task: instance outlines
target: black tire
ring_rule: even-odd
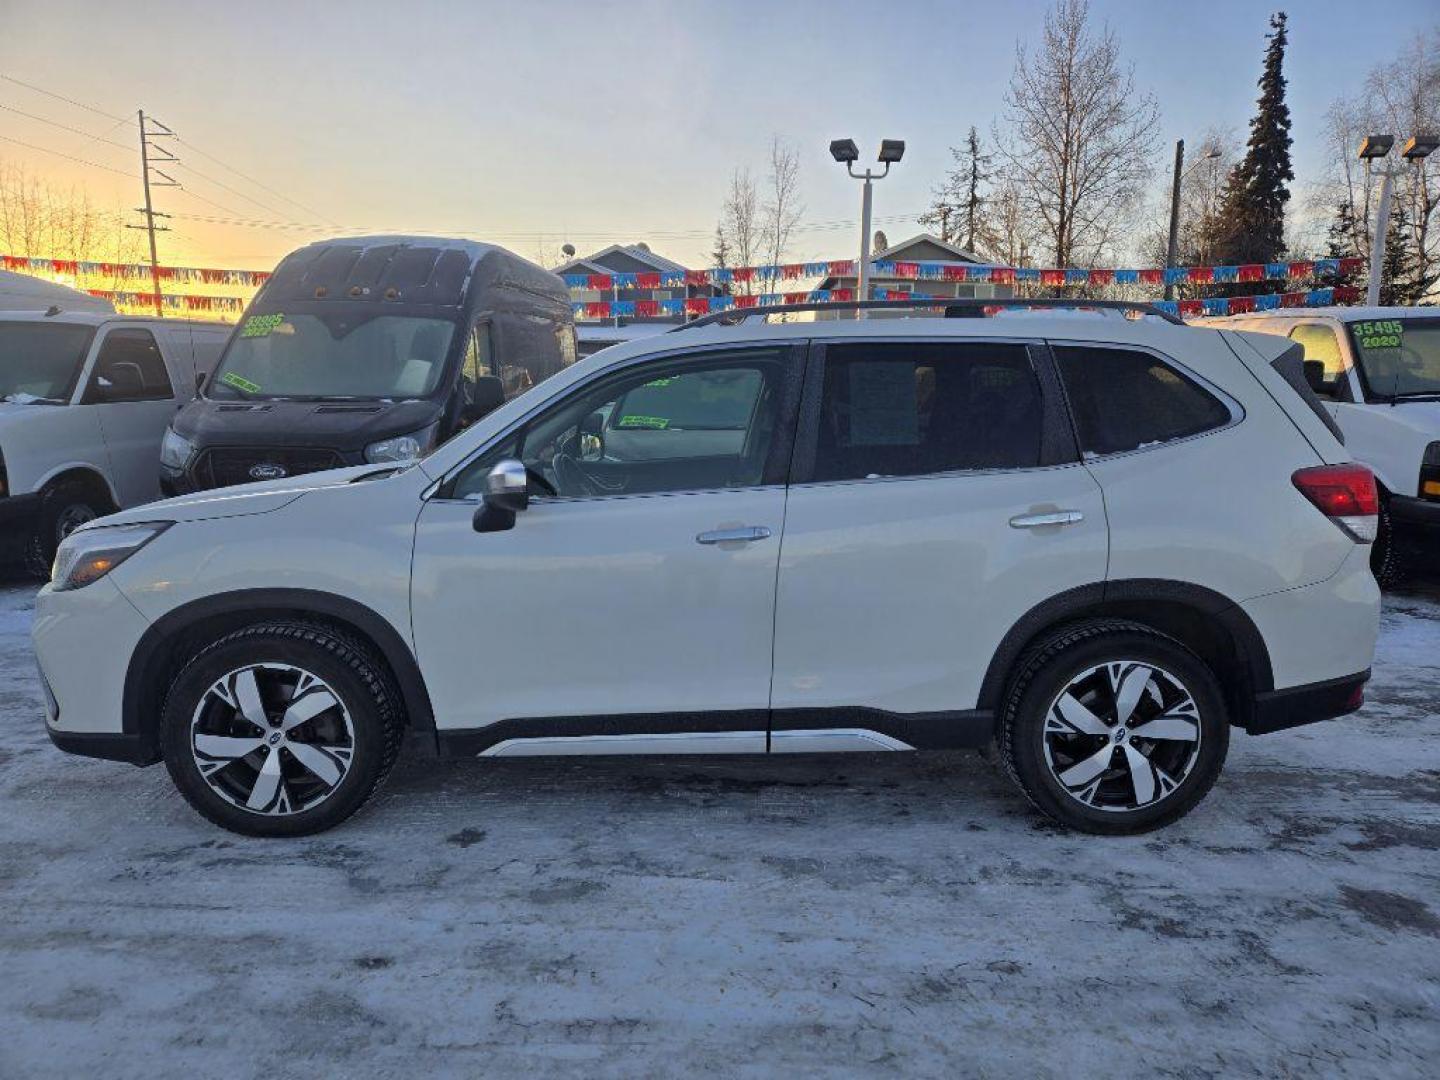
[[[246,835],[272,837],[308,835],[331,828],[353,815],[367,802],[387,776],[399,754],[406,722],[401,698],[386,665],[364,644],[331,626],[299,622],[277,621],[257,624],[228,634],[190,660],[176,677],[167,696],[161,718],[161,748],[168,771],[184,798],[203,816],[223,828]],[[275,815],[250,811],[223,798],[202,775],[191,746],[191,722],[211,686],[229,672],[259,663],[293,665],[319,677],[339,698],[353,725],[353,744],[347,772],[319,803],[291,813]]]
[[[1191,810],[1210,790],[1221,770],[1228,748],[1229,720],[1220,688],[1209,667],[1180,642],[1141,624],[1120,619],[1095,619],[1072,624],[1047,635],[1021,657],[1010,684],[999,724],[1000,754],[1007,772],[1031,803],[1052,819],[1077,830],[1106,836],[1147,832],[1173,822]],[[1198,715],[1200,746],[1178,786],[1149,804],[1131,809],[1101,809],[1082,803],[1059,782],[1045,758],[1047,712],[1071,681],[1095,666],[1122,660],[1153,664],[1178,678],[1193,699]]]
[[[1378,584],[1383,588],[1391,588],[1402,583],[1406,575],[1404,553],[1396,538],[1387,493],[1381,492],[1376,538],[1371,547],[1371,567]]]
[[[61,482],[43,494],[33,529],[25,544],[25,563],[27,571],[39,580],[48,580],[59,543],[80,524],[112,512],[113,508],[108,499],[102,499],[83,484]]]

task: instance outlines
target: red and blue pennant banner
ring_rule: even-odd
[[[912,262],[877,260],[872,265],[875,276],[908,279],[999,284],[1032,283],[1047,286],[1168,285],[1295,280],[1354,273],[1365,267],[1364,258],[1351,257],[1228,266],[1195,266],[1164,268],[1042,268],[955,264],[946,262]],[[833,261],[646,273],[568,274],[563,278],[570,289],[597,291],[721,286],[739,283],[855,276],[857,264],[854,260]]]
[[[855,292],[849,289],[837,289],[731,296],[725,296],[576,302],[571,305],[577,319],[599,319],[616,317],[653,318],[671,315],[695,316],[735,309],[751,309],[803,303],[840,303],[855,300]]]
[[[116,263],[0,255],[0,268],[21,273],[44,273],[77,277],[101,277],[119,280],[152,280],[152,269],[148,263]],[[160,266],[153,274],[158,280],[189,284],[226,285],[258,289],[271,276],[269,271],[260,271],[170,266]]]
[[[247,300],[241,297],[229,296],[214,296],[191,294],[161,294],[161,306],[164,311],[209,312],[238,314],[244,310]],[[107,300],[119,306],[154,308],[155,296],[154,292],[135,292],[86,289],[88,295]]]
[[[1363,291],[1357,287],[1337,286],[1308,290],[1270,294],[1175,301],[1154,300],[1148,302],[1161,311],[1187,318],[1209,316],[1221,316],[1287,308],[1320,307],[1357,302]],[[877,299],[944,303],[950,297],[926,295],[898,290],[877,290]],[[1083,305],[1084,301],[1080,299],[1077,304]]]

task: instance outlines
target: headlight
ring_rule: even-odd
[[[74,532],[60,543],[52,570],[51,585],[54,592],[78,589],[100,579],[170,527],[170,521],[140,524],[91,527]]]
[[[400,462],[418,459],[432,449],[439,422],[416,432],[381,440],[364,447],[364,457],[368,463]]]
[[[183,471],[188,464],[196,449],[192,442],[176,433],[173,428],[167,427],[160,447],[160,460],[162,465],[176,471]]]

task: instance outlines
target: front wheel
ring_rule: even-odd
[[[1121,620],[1092,620],[1063,628],[1035,645],[1021,660],[1002,714],[999,749],[1007,771],[1035,806],[1059,822],[1082,831],[1112,835],[1149,831],[1179,819],[1201,800],[1217,778],[1228,748],[1228,719],[1219,686],[1207,665],[1181,643],[1140,624]]]
[[[161,745],[167,768],[182,794],[203,816],[226,829],[253,836],[300,836],[327,829],[347,819],[367,801],[391,769],[400,748],[404,718],[399,696],[384,664],[359,642],[327,626],[275,621],[232,632],[194,658],[176,677],[161,715]]]
[[[26,570],[39,580],[48,580],[59,544],[76,529],[111,511],[108,503],[99,499],[85,486],[66,482],[52,488],[43,494],[33,530],[25,547]]]

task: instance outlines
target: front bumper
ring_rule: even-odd
[[[1440,502],[1416,497],[1392,495],[1387,502],[1391,518],[1398,531],[1409,533],[1418,539],[1440,542]]]
[[[55,745],[70,752],[140,764],[159,760],[154,740],[124,729],[122,705],[130,660],[149,623],[107,576],[83,588],[56,593],[48,586],[38,593],[31,638],[46,691],[47,730]]]

